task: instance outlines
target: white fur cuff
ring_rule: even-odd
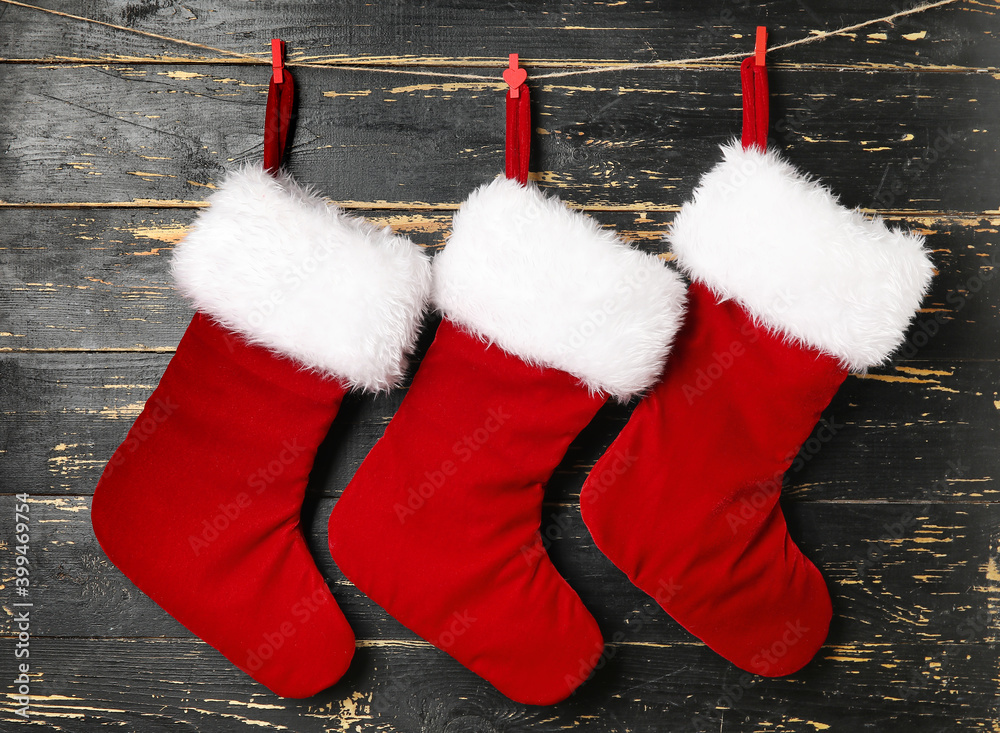
[[[392,386],[404,372],[406,355],[415,343],[430,286],[430,259],[410,240],[348,215],[283,174],[273,178],[256,165],[229,174],[174,253],[172,267],[179,288],[197,308],[254,343],[261,344],[354,388],[380,390]]]
[[[660,373],[683,314],[686,293],[679,276],[656,257],[631,248],[591,218],[541,194],[535,186],[525,186],[501,177],[475,191],[457,212],[446,248],[434,258],[434,300],[445,316],[485,340],[531,363],[561,369],[579,378],[589,389],[625,400],[649,387]]]
[[[903,340],[906,329],[929,286],[934,271],[922,237],[887,227],[880,218],[869,219],[856,210],[847,210],[829,190],[772,153],[741,149],[735,142],[722,147],[725,159],[703,177],[691,200],[682,207],[668,236],[681,269],[713,290],[719,298],[738,300],[754,318],[773,330],[838,358],[847,369],[862,370],[885,361]]]

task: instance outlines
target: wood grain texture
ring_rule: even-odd
[[[994,502],[1000,489],[1000,457],[997,452],[1000,365],[992,361],[950,363],[930,361],[901,364],[848,380],[824,414],[828,429],[816,433],[826,439],[803,446],[801,466],[788,475],[786,495],[802,501],[917,502]],[[127,432],[169,361],[170,354],[87,353],[0,355],[4,420],[0,429],[7,451],[0,454],[0,488],[61,496],[91,494],[104,465]],[[319,496],[336,497],[387,425],[404,394],[399,390],[375,399],[350,395],[319,455],[312,488]],[[582,479],[627,420],[629,408],[611,404],[602,410],[572,447],[550,486],[549,501],[575,502]],[[951,461],[961,463],[966,474],[949,473]]]
[[[268,67],[4,4],[0,8],[0,382],[0,611],[0,730],[27,730],[9,695],[13,674],[12,553],[7,527],[16,491],[32,494],[34,609],[32,725],[50,730],[496,733],[522,731],[787,733],[1000,731],[1000,484],[1000,355],[997,268],[1000,143],[1000,2],[964,0],[946,8],[772,55],[772,146],[830,185],[844,202],[925,234],[939,274],[903,350],[891,364],[848,380],[822,417],[833,436],[817,431],[785,481],[783,504],[792,534],[827,577],[836,610],[830,638],[813,663],[788,680],[744,676],[680,628],[597,551],[579,517],[578,496],[584,476],[627,420],[631,406],[608,405],[574,443],[547,489],[541,527],[554,561],[593,612],[610,644],[595,677],[565,703],[545,708],[518,706],[390,618],[345,581],[326,551],[326,519],[337,497],[397,409],[404,393],[348,398],[317,458],[302,519],[314,557],[359,636],[358,656],[342,683],[307,701],[276,699],[169,617],[108,563],[89,528],[90,495],[107,460],[154,389],[191,314],[169,281],[169,255],[227,167],[259,158]],[[426,78],[413,71],[497,74],[511,50],[535,73],[749,50],[754,25],[768,24],[772,45],[858,22],[903,8],[856,1],[633,0],[483,3],[458,0],[389,3],[216,0],[208,5],[162,0],[37,0],[46,7],[266,59],[272,34],[286,39],[292,60],[389,68],[402,74],[301,67],[291,171],[333,200],[436,251],[444,244],[452,211],[471,189],[502,170],[502,97],[492,83]],[[533,178],[646,250],[670,258],[661,236],[722,143],[737,133],[740,119],[735,61],[651,71],[625,71],[535,84]]]
[[[119,203],[199,205],[229,165],[260,159],[267,70],[212,66],[89,66],[76,68],[12,65],[0,90],[0,136],[11,141],[0,163],[0,201],[15,203]],[[908,212],[996,212],[1000,204],[991,190],[976,183],[1000,166],[1000,135],[991,111],[1000,108],[1000,86],[991,74],[878,73],[850,71],[803,71],[772,75],[772,132],[775,146],[805,170],[824,179],[847,205]],[[452,82],[413,76],[303,69],[296,73],[300,91],[291,167],[298,177],[339,202],[378,208],[383,201],[425,208],[454,208],[474,186],[495,176],[503,167],[502,94],[485,82]],[[533,177],[572,203],[594,208],[675,209],[687,198],[698,179],[718,157],[718,145],[738,135],[740,120],[739,81],[733,70],[687,70],[667,69],[543,83],[533,93]]]
[[[834,594],[836,619],[826,646],[861,644],[902,644],[923,645],[997,643],[1000,629],[990,613],[1000,600],[1000,581],[994,555],[1000,545],[1000,506],[956,502],[940,503],[919,498],[906,502],[853,504],[785,501],[791,529],[805,552],[824,572]],[[191,634],[144,596],[107,560],[89,529],[89,497],[39,497],[30,502],[37,527],[33,563],[41,582],[34,587],[36,631],[39,636],[96,638],[158,637],[191,638]],[[631,584],[596,550],[574,502],[546,505],[542,527],[554,562],[577,590],[610,640],[619,631],[630,644],[701,645]],[[334,500],[312,495],[305,508],[303,526],[317,562],[360,640],[419,640],[347,582],[329,557],[326,540],[326,523]],[[13,633],[11,618],[0,619],[0,635]],[[14,499],[0,496],[0,510],[10,513]],[[11,573],[9,557],[2,558],[0,571]]]
[[[930,654],[922,645],[851,645],[832,648],[803,674],[784,679],[753,678],[725,666],[701,645],[635,645],[624,643],[610,647],[607,662],[576,696],[551,707],[526,707],[512,703],[424,642],[376,642],[359,647],[349,672],[338,685],[306,701],[276,698],[258,686],[248,685],[245,677],[204,643],[185,640],[38,639],[39,653],[61,662],[47,677],[48,696],[38,701],[39,718],[48,729],[71,733],[89,733],[96,730],[175,731],[294,731],[304,733],[338,731],[496,733],[573,730],[648,733],[704,733],[721,731],[873,731],[895,733],[993,730],[996,679],[969,673],[974,669],[995,668],[996,645],[937,645]],[[9,730],[22,729],[5,701],[0,712]],[[816,691],[829,679],[838,683]]]
[[[69,350],[173,350],[192,314],[172,287],[168,263],[173,246],[183,237],[196,211],[165,209],[90,209],[82,210],[18,209],[5,212],[6,234],[0,252],[8,258],[5,274],[10,287],[0,292],[0,351]],[[1000,331],[1000,249],[1000,214],[985,216],[929,215],[889,216],[889,223],[925,234],[938,272],[911,336],[911,344],[899,354],[896,361],[1000,358],[1000,341],[982,336]],[[662,240],[674,213],[665,211],[596,211],[595,218],[646,251],[669,256],[667,246]],[[443,246],[450,227],[451,212],[362,210],[354,212],[406,235],[433,252]]]
[[[758,4],[745,1],[590,0],[542,4],[523,0],[492,5],[466,0],[434,0],[399,3],[312,3],[305,0],[255,2],[252,13],[239,0],[225,0],[206,7],[168,0],[38,0],[32,4],[262,58],[267,56],[266,39],[278,34],[287,41],[292,59],[399,65],[475,63],[501,68],[514,43],[527,65],[594,65],[598,63],[665,60],[730,53],[750,43],[755,25],[767,24],[772,45],[882,17],[909,5],[869,4],[846,0],[819,3],[788,0]],[[998,11],[995,2],[973,0],[897,21],[895,25],[871,27],[803,49],[786,52],[775,60],[792,65],[848,65],[883,70],[917,65],[954,70],[1000,66],[1000,57],[993,33]],[[85,59],[166,60],[220,60],[219,55],[10,6],[0,20],[0,28],[20,41],[4,51],[4,58],[49,61]]]

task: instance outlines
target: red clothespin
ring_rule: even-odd
[[[523,185],[527,184],[529,169],[531,134],[531,126],[529,88],[526,84],[527,72],[518,66],[518,54],[509,54],[509,66],[503,73],[503,78],[509,88],[506,95],[506,125],[505,170],[506,177],[518,181]]]
[[[766,150],[769,122],[769,91],[765,56],[766,52],[767,32],[764,26],[757,27],[754,55],[746,58],[741,65],[741,73],[743,109],[742,145],[744,149],[756,148],[762,151]]]
[[[503,77],[510,89],[510,97],[515,98],[519,97],[521,87],[524,83],[527,77],[527,73],[525,69],[519,68],[519,59],[518,54],[514,53],[509,54],[509,67],[503,73]]]
[[[767,29],[763,26],[758,26],[756,31],[755,54],[755,65],[761,67],[765,66],[765,60],[767,37]]]
[[[284,80],[284,61],[285,43],[280,39],[275,38],[271,40],[273,78],[274,84],[282,84]]]

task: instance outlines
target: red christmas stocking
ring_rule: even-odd
[[[582,514],[600,550],[688,630],[740,668],[769,677],[790,674],[808,663],[825,639],[831,615],[829,595],[821,574],[790,539],[778,501],[782,477],[849,370],[862,370],[885,361],[897,347],[928,286],[933,270],[920,237],[898,231],[841,206],[828,190],[775,155],[725,146],[723,161],[707,174],[676,219],[669,237],[680,268],[692,278],[688,317],[662,380],[634,412],[628,424],[588,477],[581,495]]]
[[[181,623],[277,695],[305,698],[338,681],[355,651],[353,634],[308,552],[300,526],[300,509],[315,453],[348,389],[380,390],[392,386],[404,370],[404,355],[412,346],[430,284],[430,262],[412,242],[348,216],[284,176],[272,177],[258,167],[229,175],[174,256],[173,266],[178,285],[198,309],[158,386],[101,477],[91,506],[94,531],[108,557],[144,592]]]
[[[563,699],[587,678],[604,645],[597,624],[545,554],[539,533],[543,488],[571,442],[610,395],[624,399],[647,388],[660,373],[683,307],[683,289],[677,276],[654,257],[631,249],[584,215],[511,180],[498,179],[474,192],[457,213],[447,247],[434,261],[434,297],[445,318],[396,415],[335,506],[328,528],[332,555],[348,579],[402,623],[519,702],[546,705]]]

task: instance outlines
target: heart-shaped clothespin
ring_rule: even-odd
[[[513,53],[509,55],[509,68],[503,72],[503,78],[510,88],[510,97],[517,98],[520,94],[520,88],[525,82],[527,77],[527,73],[525,69],[519,67],[518,54]]]

